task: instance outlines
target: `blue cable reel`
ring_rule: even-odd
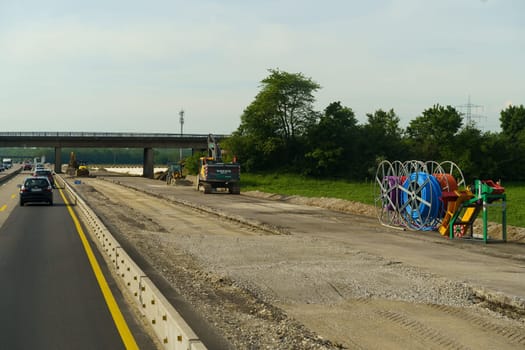
[[[411,173],[405,180],[400,188],[401,192],[401,201],[400,212],[408,227],[412,229],[426,231],[435,230],[440,222],[442,211],[440,198],[442,194],[440,185],[436,178],[428,173],[419,171]]]

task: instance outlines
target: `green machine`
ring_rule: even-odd
[[[485,243],[492,242],[506,242],[506,198],[505,189],[501,185],[490,180],[475,180],[474,187],[471,198],[463,202],[452,218],[449,223],[449,234],[450,239],[459,238],[464,238],[481,239],[473,235],[473,225],[480,212],[482,212],[482,219],[483,227],[481,240]],[[502,232],[501,239],[494,239],[489,237],[488,232],[488,212],[490,207],[501,207],[501,220]]]

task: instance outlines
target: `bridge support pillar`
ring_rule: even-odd
[[[61,147],[56,147],[54,148],[55,152],[55,157],[54,172],[57,173],[61,173],[62,164],[61,157]]]
[[[144,148],[143,165],[143,177],[152,179],[154,175],[154,155],[153,148]]]

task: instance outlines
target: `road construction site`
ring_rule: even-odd
[[[191,186],[170,186],[160,181],[138,177],[117,175],[100,171],[87,178],[64,178],[93,209],[122,245],[161,280],[167,294],[175,294],[184,313],[190,315],[189,326],[201,329],[209,349],[456,349],[524,349],[525,343],[525,244],[517,239],[506,243],[490,244],[448,239],[435,232],[417,232],[388,228],[381,225],[371,211],[356,203],[334,203],[329,199],[311,200],[252,192],[236,196],[223,193],[203,194]]]

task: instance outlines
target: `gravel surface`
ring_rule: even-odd
[[[337,237],[327,238],[328,232],[283,230],[286,234],[275,234],[220,218],[155,197],[137,199],[137,192],[107,181],[87,179],[77,189],[120,239],[127,240],[217,332],[223,335],[232,349],[336,349],[345,348],[368,349],[443,349],[482,348],[517,349],[525,347],[524,322],[520,316],[512,318],[486,309],[474,292],[470,283],[445,277],[416,266],[355,247],[350,240]],[[271,197],[292,206],[299,220],[315,218],[316,206],[365,215],[375,215],[372,207],[330,199],[310,199],[251,193],[255,197]],[[320,227],[338,224],[339,216],[323,217]],[[469,337],[462,329],[469,324]],[[495,335],[501,328],[506,330],[503,334]],[[520,233],[511,236],[520,239]]]

